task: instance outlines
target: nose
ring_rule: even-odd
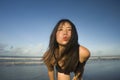
[[[66,35],[67,35],[67,30],[63,30],[63,34]]]

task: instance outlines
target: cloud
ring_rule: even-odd
[[[7,45],[5,44],[0,43],[0,54],[8,53],[7,49],[6,51]]]
[[[0,43],[0,56],[42,56],[46,50],[46,48],[42,43],[40,44],[31,44],[22,46],[18,46],[5,44]],[[101,48],[101,47],[97,49],[95,48],[94,48],[90,50],[91,54],[91,56],[105,56],[108,55],[106,56],[115,55],[120,55],[120,50],[118,46],[116,47],[117,46],[113,46],[109,47],[109,46],[105,48]]]
[[[4,44],[0,43],[0,56],[42,56],[45,50],[45,49],[44,45],[40,44],[36,45],[32,45],[20,46],[14,47],[16,46],[9,45],[11,46]]]
[[[7,45],[0,43],[0,51],[4,50]]]
[[[111,56],[120,55],[120,49],[113,47],[110,48],[106,49],[108,48],[104,49],[105,48],[97,50],[92,50],[91,53],[92,56]]]

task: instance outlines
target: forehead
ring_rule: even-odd
[[[61,22],[59,26],[58,27],[58,28],[62,28],[67,27],[68,28],[72,28],[71,24],[68,22]]]

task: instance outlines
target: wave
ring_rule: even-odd
[[[33,65],[33,64],[35,65],[39,65],[44,64],[42,60],[42,57],[34,56],[0,56],[0,65]],[[103,61],[101,60],[120,60],[120,56],[91,56],[88,61],[89,62],[99,60]]]

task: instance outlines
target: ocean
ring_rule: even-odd
[[[31,57],[25,58],[24,56],[24,59],[19,57],[15,58],[5,58],[7,59],[3,58],[0,58],[0,80],[49,80],[47,72],[47,68],[46,67],[42,62],[40,58],[32,58],[31,60]],[[92,59],[88,60],[87,64],[86,62],[85,70],[83,76],[83,80],[120,80],[120,59],[116,58],[118,59]],[[71,73],[71,77],[73,77],[73,73]]]

